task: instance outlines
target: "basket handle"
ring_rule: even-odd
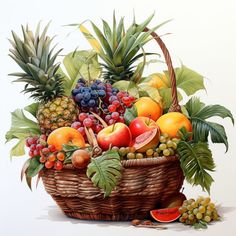
[[[181,108],[178,102],[177,90],[176,83],[176,79],[175,72],[173,67],[172,62],[169,51],[168,50],[161,38],[154,32],[152,32],[151,35],[156,42],[157,42],[160,47],[162,51],[167,65],[170,78],[171,85],[172,103],[169,109],[169,112],[181,112]],[[145,27],[143,31],[146,32],[150,31],[150,29],[146,27]]]

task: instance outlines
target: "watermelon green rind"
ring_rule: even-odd
[[[181,215],[179,211],[179,207],[176,207],[172,208],[167,208],[152,210],[150,212],[150,216],[151,214],[152,218],[159,222],[166,223],[172,222],[178,219]]]

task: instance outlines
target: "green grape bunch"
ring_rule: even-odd
[[[175,155],[177,148],[178,143],[180,140],[176,138],[172,138],[172,139],[167,135],[169,134],[162,133],[160,137],[160,142],[158,146],[155,151],[160,155],[158,156],[171,156]]]
[[[181,212],[181,216],[179,219],[180,222],[185,224],[188,225],[194,225],[196,229],[197,228],[206,228],[208,223],[219,220],[220,218],[215,205],[216,204],[212,203],[210,197],[205,197],[200,196],[195,200],[193,199],[185,200],[182,205],[179,209],[180,214]]]

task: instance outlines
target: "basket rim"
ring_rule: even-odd
[[[178,155],[174,155],[170,156],[166,156],[147,158],[141,159],[123,160],[121,162],[123,167],[127,167],[125,168],[132,167],[140,167],[147,166],[162,165],[167,163],[179,161]],[[72,170],[83,170],[81,169],[76,168],[71,164],[67,164],[63,166],[63,169]]]

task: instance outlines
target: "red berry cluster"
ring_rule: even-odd
[[[47,146],[46,140],[47,138],[47,136],[43,134],[43,135],[31,137],[28,137],[26,140],[26,146],[30,148],[29,155],[31,157],[41,156],[40,155],[41,150]]]
[[[44,163],[46,168],[49,169],[53,168],[57,170],[61,170],[63,167],[63,162],[65,159],[65,155],[64,151],[56,151],[54,146],[53,145],[49,145],[49,146],[43,149],[42,148],[41,155],[39,161],[42,163]]]
[[[135,98],[127,93],[128,92],[120,91],[115,95],[111,95],[108,100],[109,104],[107,108],[108,114],[106,114],[104,118],[106,122],[110,125],[111,125],[117,122],[121,122],[124,123],[124,115],[126,108],[128,108],[132,106],[135,100]]]
[[[95,132],[93,133],[98,134],[101,129],[102,131],[103,127],[100,123],[95,117],[94,115],[87,113],[80,113],[78,117],[79,121],[72,123],[71,127],[76,129],[82,134],[85,139],[86,141],[87,139],[86,134],[85,132],[85,128],[83,127],[91,128]]]
[[[30,148],[29,155],[31,158],[35,157],[39,157],[39,162],[44,163],[46,168],[51,169],[49,168],[55,167],[53,168],[60,171],[63,167],[63,162],[65,159],[65,154],[63,151],[57,152],[54,146],[52,145],[47,145],[47,136],[45,135],[39,135],[41,136],[30,137],[26,139],[26,146]]]

